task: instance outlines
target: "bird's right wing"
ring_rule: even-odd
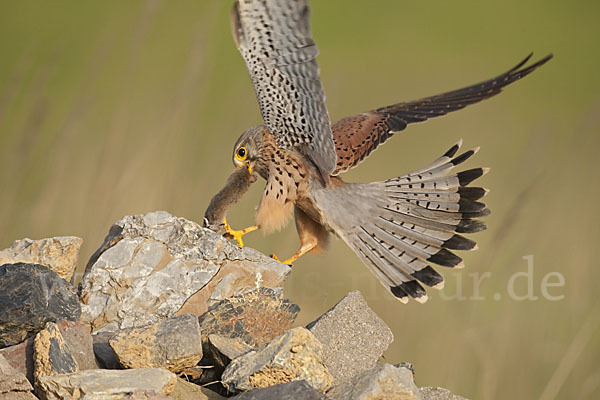
[[[232,11],[232,29],[235,42],[247,66],[258,100],[264,122],[268,129],[275,137],[278,146],[285,149],[294,148],[310,159],[318,168],[322,176],[328,177],[335,167],[336,156],[328,113],[325,104],[325,96],[320,79],[318,66],[315,59],[319,51],[311,36],[309,24],[309,9],[306,0],[237,0]]]
[[[414,101],[401,103],[381,108],[357,115],[344,118],[333,125],[332,129],[337,156],[337,163],[333,175],[338,175],[356,166],[381,144],[396,132],[404,130],[408,124],[426,121],[427,119],[447,114],[496,95],[506,86],[524,77],[551,59],[553,55],[549,55],[529,66],[522,68],[532,55],[531,53],[527,58],[505,73],[486,81],[460,89]]]

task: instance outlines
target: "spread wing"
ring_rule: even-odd
[[[365,113],[341,119],[332,128],[336,151],[338,156],[336,167],[332,175],[340,174],[357,165],[381,144],[398,131],[404,130],[408,124],[425,121],[430,118],[444,115],[493,96],[501,92],[502,88],[524,77],[552,58],[552,54],[527,67],[523,67],[533,54],[530,54],[527,58],[505,73],[486,81],[464,88],[410,102],[400,103],[370,111]]]
[[[320,79],[318,66],[315,59],[319,50],[310,36],[308,0],[237,0],[232,11],[232,29],[235,42],[245,62],[255,89],[264,122],[271,133],[275,135],[278,147],[287,148],[296,148],[315,163],[323,176],[328,176],[333,171],[337,157],[334,147],[329,117],[325,104],[325,96]]]

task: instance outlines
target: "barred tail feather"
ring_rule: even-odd
[[[433,264],[453,268],[460,268],[464,266],[462,259],[450,250],[473,250],[477,248],[476,242],[460,234],[480,231],[486,228],[484,223],[475,219],[490,214],[485,204],[479,201],[488,192],[484,188],[466,186],[489,171],[484,168],[476,168],[452,174],[452,169],[476,153],[477,149],[455,156],[460,146],[460,141],[437,160],[422,169],[403,176],[368,184],[347,184],[337,194],[339,203],[351,207],[345,211],[326,216],[333,221],[332,228],[354,251],[395,297],[404,303],[411,297],[420,303],[427,300],[426,292],[421,284],[438,289],[443,288],[444,278],[433,268]],[[351,202],[362,206],[352,209]],[[351,222],[347,221],[350,214],[354,215]]]

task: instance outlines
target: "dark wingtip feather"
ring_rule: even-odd
[[[479,187],[459,187],[458,191],[459,195],[460,193],[461,199],[463,198],[475,201],[480,199],[485,196],[488,192],[486,189]]]
[[[483,203],[471,200],[464,198],[460,198],[458,203],[459,205],[459,211],[465,213],[471,213],[478,212],[484,209],[485,209],[486,205]]]
[[[393,295],[400,301],[405,304],[408,302],[408,296],[406,292],[399,286],[390,286],[390,290]]]
[[[487,216],[491,214],[491,211],[487,208],[485,208],[481,210],[476,212],[463,213],[463,217],[466,218],[470,219],[483,217]]]
[[[396,288],[400,289],[402,292],[407,294],[411,297],[415,299],[415,301],[422,303],[426,302],[428,298],[425,289],[415,280],[411,281],[400,283]]]
[[[513,72],[518,70],[530,60],[534,53],[532,51],[530,54],[525,57],[525,59],[524,59],[515,66],[508,71],[509,72]]]
[[[449,267],[458,267],[462,266],[462,259],[458,256],[446,249],[442,248],[436,253],[430,256],[427,260],[436,264]]]
[[[481,231],[486,229],[487,227],[483,222],[476,220],[468,219],[464,219],[459,222],[456,228],[456,232],[461,233],[472,233]]]
[[[445,241],[442,245],[445,248],[456,250],[471,250],[476,248],[476,242],[472,240],[460,235],[454,234],[451,238]]]
[[[434,287],[441,288],[440,286],[442,285],[444,280],[442,276],[438,273],[430,266],[426,266],[426,267],[422,269],[411,274],[415,278],[424,284],[430,287]]]
[[[460,186],[465,186],[467,185],[476,179],[486,174],[490,170],[487,168],[477,168],[464,171],[457,174],[459,181]]]
[[[462,163],[472,156],[475,152],[474,150],[470,150],[458,156],[451,160],[451,162],[454,166],[458,165]]]
[[[460,148],[460,147],[462,143],[462,138],[458,143],[454,144],[447,152],[442,155],[450,158],[454,156]]]

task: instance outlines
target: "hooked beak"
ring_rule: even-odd
[[[252,167],[250,163],[250,160],[248,160],[244,162],[237,165],[237,168],[244,167],[246,167],[247,168],[250,175],[252,175],[253,171]]]

